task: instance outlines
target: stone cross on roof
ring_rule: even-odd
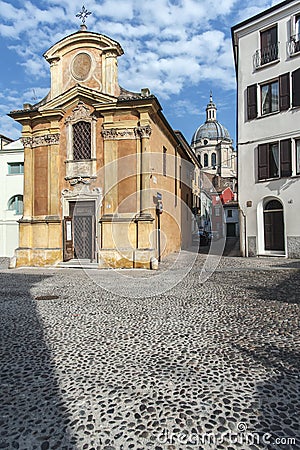
[[[82,28],[86,29],[85,22],[86,18],[90,15],[93,14],[87,10],[83,4],[82,9],[77,15],[76,13],[76,17],[80,18],[82,22],[81,28]]]

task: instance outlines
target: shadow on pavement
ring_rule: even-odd
[[[68,432],[68,412],[60,392],[59,384],[51,351],[47,346],[44,337],[43,324],[38,311],[37,304],[38,300],[32,298],[30,292],[31,288],[48,277],[44,275],[9,273],[0,273],[0,326],[1,348],[0,396],[1,402],[0,429],[0,448],[28,450],[35,448],[45,450],[49,448],[54,449],[73,449],[72,440]]]
[[[258,433],[260,440],[260,448],[271,450],[277,449],[288,450],[295,450],[300,448],[300,421],[299,417],[300,403],[300,384],[299,380],[300,358],[300,352],[294,348],[285,348],[284,343],[280,346],[272,344],[265,344],[250,350],[237,345],[235,346],[246,358],[250,358],[255,361],[258,366],[263,366],[269,371],[275,372],[274,376],[264,382],[257,383],[256,392],[253,399],[256,406],[258,423],[253,432]]]
[[[300,271],[295,270],[287,271],[283,274],[281,273],[279,282],[278,277],[278,268],[280,267],[276,266],[274,272],[270,271],[270,272],[264,286],[260,282],[259,286],[254,284],[246,288],[253,292],[258,299],[265,301],[278,301],[282,303],[295,304],[300,304]],[[282,268],[288,267],[293,268],[293,262],[291,262],[291,265],[285,263],[285,264]]]
[[[233,257],[237,257],[241,256],[239,242],[239,238],[227,238],[223,238],[218,240],[212,241],[207,245],[199,245],[199,254],[206,254],[219,255]]]

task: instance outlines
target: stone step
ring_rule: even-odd
[[[90,269],[97,269],[99,265],[98,264],[97,262],[91,262],[90,260],[86,259],[71,259],[71,260],[64,262],[59,262],[57,265],[57,267],[67,268],[71,268]]]

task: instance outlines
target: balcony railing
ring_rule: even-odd
[[[298,34],[290,37],[290,39],[287,43],[287,48],[289,56],[291,56],[295,54],[296,53],[300,52],[300,35]]]
[[[278,43],[276,43],[269,46],[263,48],[256,51],[253,57],[253,64],[256,69],[260,67],[273,61],[279,60],[278,59]]]

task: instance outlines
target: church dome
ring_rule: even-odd
[[[216,120],[214,121],[206,122],[199,127],[198,128],[194,134],[192,138],[192,145],[204,139],[213,140],[226,140],[231,141],[231,139],[228,130],[221,124]]]
[[[207,106],[206,111],[206,122],[198,127],[193,136],[191,144],[194,146],[199,142],[201,142],[204,140],[215,140],[219,141],[224,140],[230,142],[232,142],[230,135],[228,131],[216,118],[216,111],[217,109],[215,105],[212,100],[212,96],[210,96],[210,101]]]

